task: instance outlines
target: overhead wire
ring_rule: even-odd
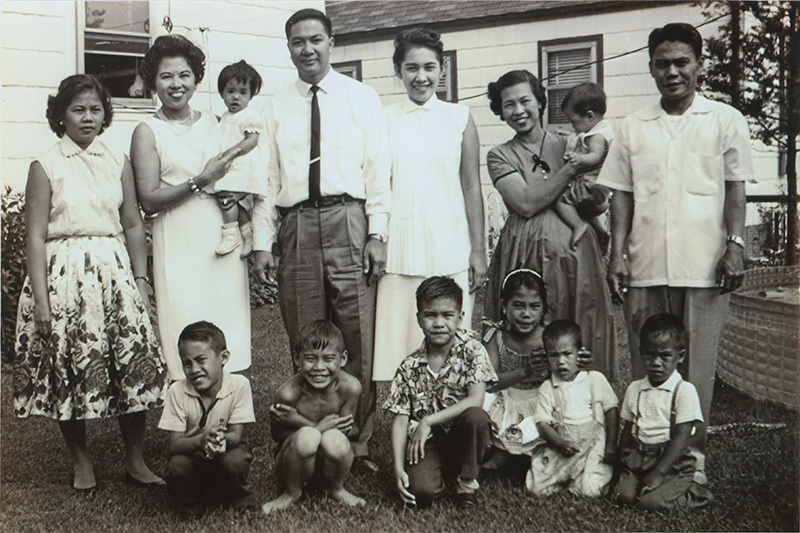
[[[603,63],[637,53],[648,49],[647,45],[613,56],[599,59],[569,68],[555,73],[541,80],[543,83],[554,79],[569,72],[585,68],[598,63]],[[708,20],[694,27],[699,28],[714,22],[730,15],[726,13]],[[486,91],[462,98],[459,98],[459,102],[487,95]]]
[[[649,49],[647,45],[641,47],[634,49],[612,56],[598,59],[568,68],[557,72],[541,80],[542,82],[546,82],[573,71],[583,69],[593,65],[603,63],[614,60]],[[207,58],[210,52],[208,46],[208,34],[216,28],[210,27],[191,27],[180,25],[174,25],[171,18],[171,12],[165,15],[162,25],[170,33],[176,28],[181,28],[188,31],[196,30],[200,31],[203,39],[203,45]],[[725,13],[693,26],[699,28],[705,26],[723,18],[730,16],[729,13]],[[459,98],[459,102],[461,102],[488,95],[486,91],[468,96]],[[230,21],[217,26],[226,26],[235,23],[235,21]]]

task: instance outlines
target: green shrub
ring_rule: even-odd
[[[7,185],[3,191],[2,200],[2,299],[0,303],[2,310],[2,334],[0,350],[0,355],[2,362],[7,363],[13,362],[14,356],[15,330],[18,301],[26,274],[24,206],[25,202],[24,193],[13,191]]]

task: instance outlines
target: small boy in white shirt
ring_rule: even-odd
[[[619,477],[612,494],[613,498],[643,510],[660,511],[683,507],[702,507],[713,501],[713,493],[693,481],[696,459],[689,451],[689,441],[697,424],[703,424],[703,419],[697,392],[693,384],[684,381],[675,368],[684,360],[688,346],[687,335],[682,321],[672,314],[659,314],[647,318],[640,331],[640,352],[648,377],[632,382],[627,389],[621,413],[622,425],[618,471]]]
[[[170,431],[169,458],[169,472],[165,478],[171,499],[178,512],[185,515],[200,515],[208,506],[221,504],[239,508],[254,508],[258,503],[245,485],[253,456],[242,443],[244,425],[255,421],[250,383],[244,376],[230,374],[222,369],[230,356],[223,332],[212,323],[202,321],[185,326],[178,339],[179,352],[186,379],[177,381],[170,386],[158,428]]]
[[[541,385],[533,419],[544,442],[533,451],[530,469],[526,478],[526,488],[538,496],[549,496],[564,487],[574,494],[596,498],[606,493],[612,477],[612,463],[615,456],[618,425],[618,400],[605,376],[601,372],[580,370],[578,363],[578,355],[582,347],[582,329],[574,322],[562,319],[551,322],[544,330],[542,337],[552,377]]]

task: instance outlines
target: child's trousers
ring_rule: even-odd
[[[229,505],[236,506],[252,495],[246,487],[250,464],[253,458],[252,454],[241,445],[211,459],[206,459],[199,454],[181,455],[171,455],[169,462],[169,469],[166,479],[168,492],[174,505],[179,509],[206,507],[214,505]]]
[[[620,457],[620,471],[619,478],[613,491],[613,499],[633,505],[639,509],[651,511],[662,511],[677,508],[695,508],[702,507],[713,501],[713,495],[709,490],[693,481],[696,459],[688,450],[681,457],[663,477],[661,484],[655,489],[641,494],[641,482],[655,467],[663,455],[668,443],[657,445],[640,445],[635,448],[622,449]]]
[[[605,447],[605,428],[594,420],[580,425],[565,425],[558,431],[565,439],[579,447],[580,451],[570,457],[565,457],[549,445],[542,446],[534,450],[529,471],[526,477],[526,488],[538,497],[544,497],[557,492],[562,486],[567,485],[569,491],[582,496],[596,498],[602,496],[612,478],[612,467],[603,462]]]
[[[418,507],[424,507],[443,494],[446,488],[446,481],[455,482],[465,491],[477,489],[477,478],[482,460],[488,446],[491,430],[491,422],[487,413],[479,407],[471,407],[460,414],[453,422],[449,430],[438,427],[433,428],[432,435],[425,444],[425,457],[415,465],[406,464],[406,471],[409,477],[410,491],[415,496]]]

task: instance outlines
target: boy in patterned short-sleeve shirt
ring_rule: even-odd
[[[490,421],[486,412],[481,409],[487,385],[496,384],[497,376],[481,343],[459,328],[462,315],[462,290],[452,279],[438,276],[424,281],[417,290],[418,321],[425,337],[422,346],[403,361],[396,373],[384,408],[395,414],[392,429],[392,447],[397,488],[404,502],[423,507],[445,492],[445,480],[453,482],[459,507],[467,508],[476,506],[477,473],[490,436]]]

